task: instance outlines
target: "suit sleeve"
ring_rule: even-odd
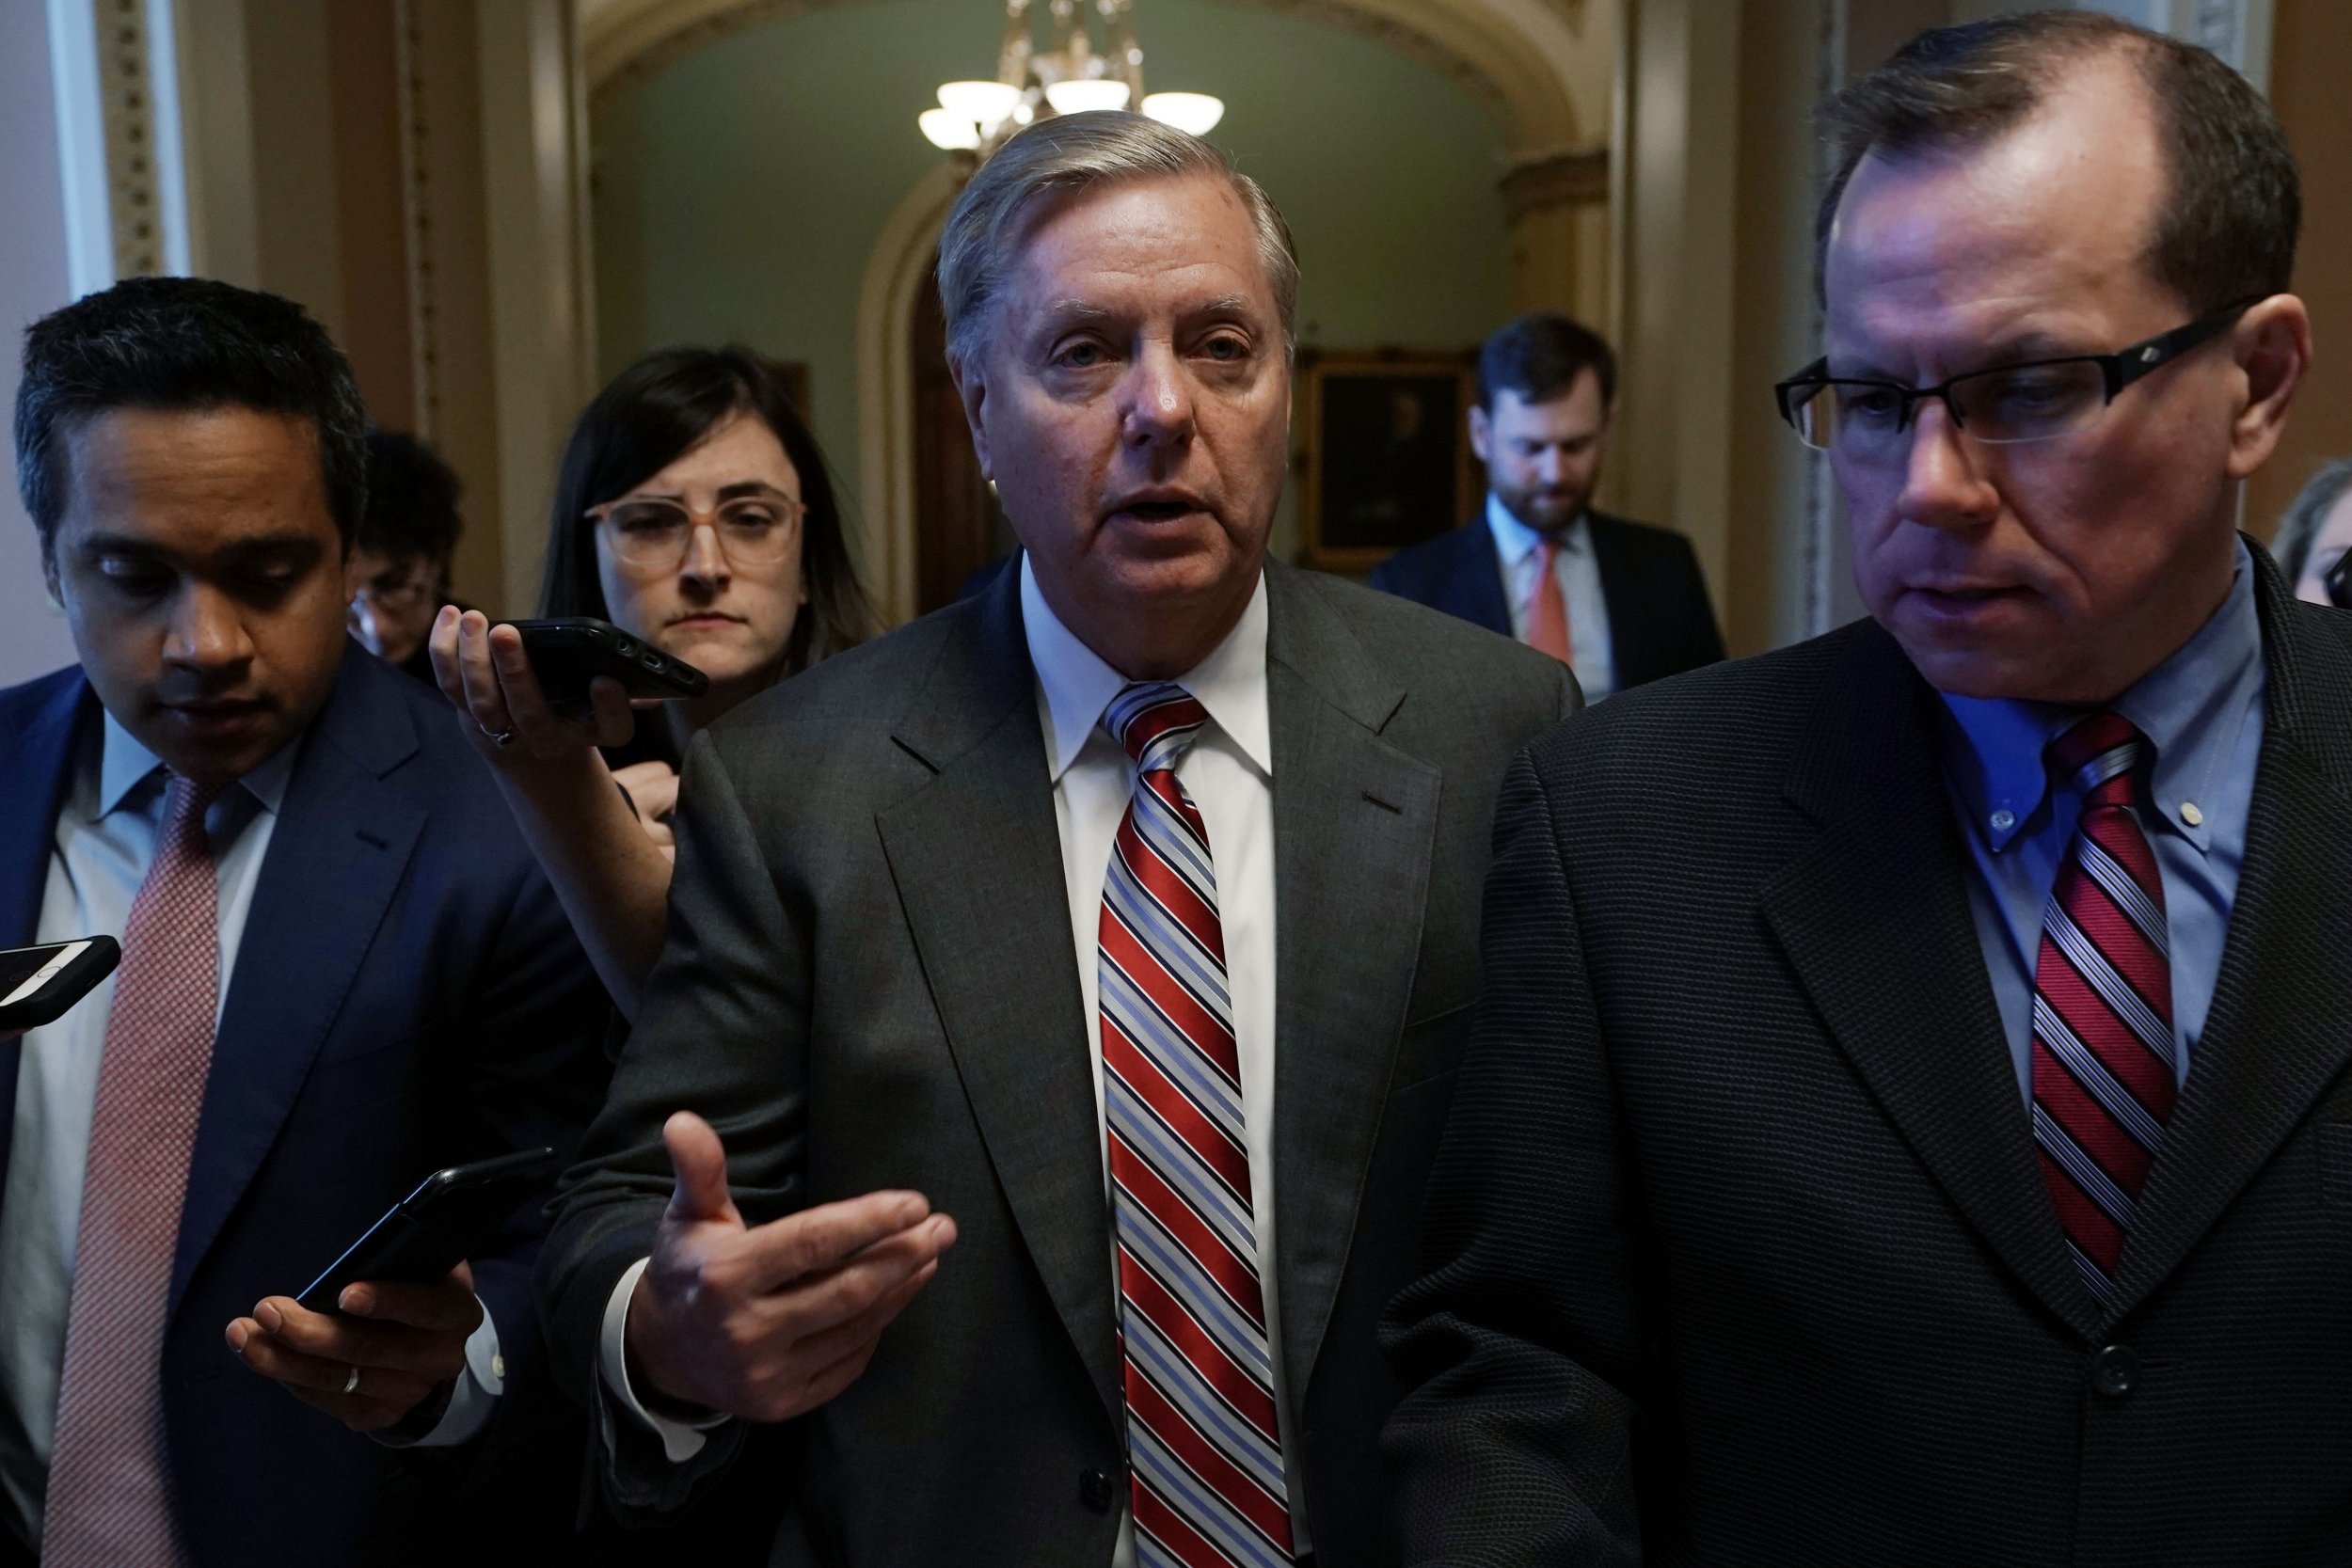
[[[549,885],[532,864],[511,885],[511,898],[496,922],[480,932],[479,980],[443,1056],[461,1087],[452,1098],[463,1157],[475,1160],[547,1144],[568,1156],[601,1101],[609,1069],[604,1044],[612,1009]],[[544,1218],[535,1206],[511,1221],[488,1253],[470,1259],[478,1298],[496,1327],[501,1392],[485,1431],[451,1453],[485,1475],[516,1449],[564,1428],[575,1416],[554,1386],[542,1336],[531,1270],[545,1235]]]
[[[1383,1323],[1382,1340],[1407,1393],[1383,1433],[1402,1561],[1424,1568],[1566,1568],[1635,1563],[1640,1554],[1632,1455],[1642,1352],[1629,1180],[1598,1012],[1591,990],[1549,801],[1528,752],[1505,774],[1484,913],[1485,988],[1426,1208],[1426,1275],[1398,1296]]]
[[[739,1445],[741,1422],[721,1430],[691,1462],[672,1465],[650,1433],[619,1418],[597,1376],[599,1339],[607,1303],[623,1273],[647,1254],[675,1181],[661,1126],[675,1110],[691,1109],[711,1122],[726,1148],[731,1193],[748,1224],[759,1225],[803,1206],[810,969],[804,901],[787,898],[771,869],[725,761],[706,736],[690,752],[675,820],[676,853],[664,952],[649,979],[639,1017],[616,1067],[609,1097],[561,1186],[537,1280],[560,1371],[596,1411],[609,1494],[624,1513],[676,1508],[727,1464]]]

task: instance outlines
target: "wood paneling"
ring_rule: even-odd
[[[2310,306],[2317,349],[2312,374],[2301,389],[2281,449],[2248,484],[2247,519],[2249,530],[2267,539],[2296,491],[2322,463],[2352,452],[2352,96],[2344,86],[2352,76],[2352,35],[2343,0],[2276,0],[2270,96],[2301,166],[2304,219],[2296,289]]]

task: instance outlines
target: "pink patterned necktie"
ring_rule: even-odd
[[[2102,711],[2052,742],[2048,759],[2061,784],[2082,793],[2082,814],[2045,909],[2033,1002],[2032,1119],[2043,1176],[2078,1269],[2093,1294],[2106,1304],[2132,1215],[2176,1099],[2168,927],[2162,881],[2153,849],[2138,818],[2134,784],[2151,748],[2125,719]]]
[[[129,914],[104,1041],[86,1170],[40,1559],[43,1568],[170,1568],[185,1560],[174,1517],[158,1377],[167,1295],[187,1179],[214,1044],[218,980],[217,886],[203,819],[223,787],[173,775],[152,861]]]
[[[1174,768],[1207,719],[1202,705],[1172,683],[1130,684],[1109,704],[1103,725],[1137,763],[1136,784],[1114,842],[1099,927],[1101,1041],[1118,1246],[1131,1493],[1138,1568],[1290,1568],[1294,1548],[1253,1212],[1252,1182],[1214,867],[1204,823]]]

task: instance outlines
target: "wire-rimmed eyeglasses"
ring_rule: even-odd
[[[2127,386],[2227,330],[2256,300],[2250,297],[2112,354],[2071,356],[2002,366],[1956,376],[1931,387],[1913,387],[1883,380],[1830,376],[1824,357],[1773,388],[1780,414],[1807,446],[1865,460],[1898,455],[1920,404],[1931,398],[1942,402],[1954,426],[1980,443],[2008,444],[2051,439],[2090,424]]]

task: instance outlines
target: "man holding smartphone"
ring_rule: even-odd
[[[510,1449],[540,1379],[528,1274],[537,1227],[525,1221],[439,1282],[354,1282],[326,1313],[296,1306],[295,1292],[428,1170],[538,1145],[568,1146],[602,1089],[606,1001],[485,770],[431,691],[354,649],[344,631],[363,486],[363,416],[347,364],[315,323],[286,300],[198,279],[130,279],[33,325],[16,409],[17,474],[80,665],[1,694],[0,947],[102,932],[121,938],[121,968],[72,1012],[0,1049],[0,1562],[31,1550],[48,1566],[364,1560],[409,1555],[387,1531],[431,1528],[437,1561],[485,1542],[456,1492]],[[395,1448],[463,1446],[464,1464],[402,1460]],[[498,1516],[532,1517],[512,1487],[491,1498]]]

